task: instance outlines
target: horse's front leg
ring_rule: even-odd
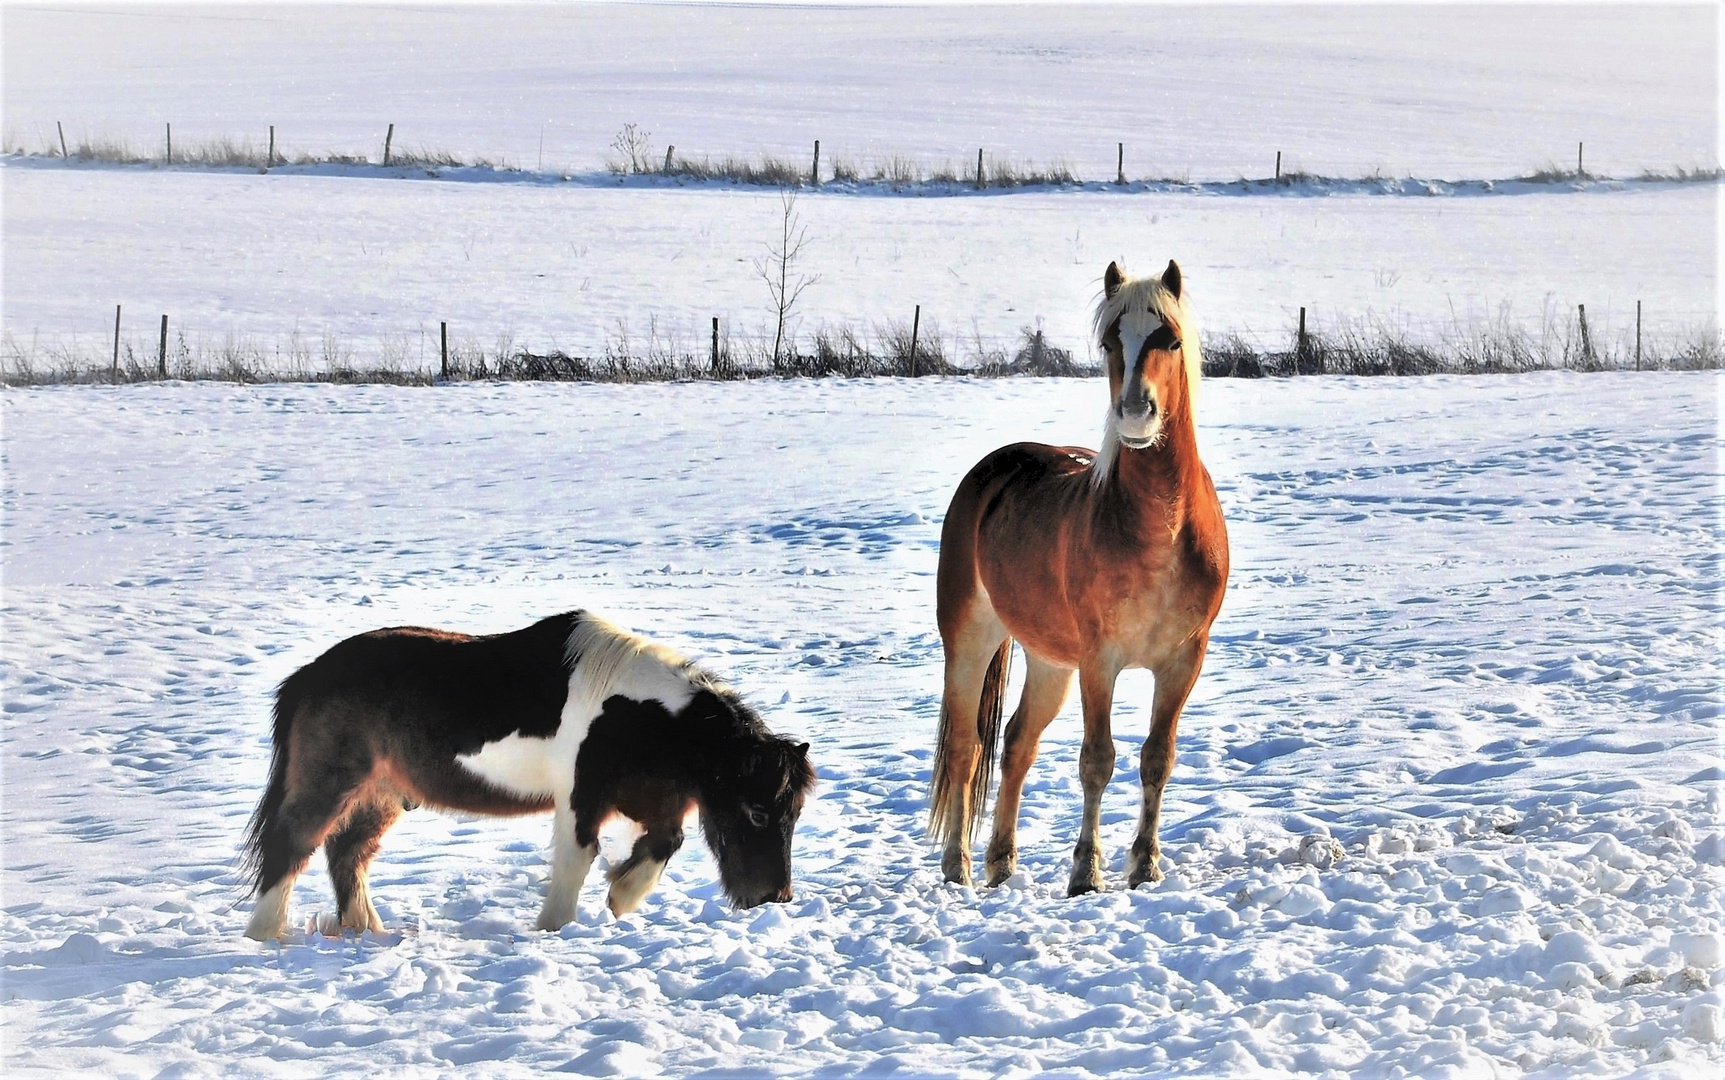
[[[1155,693],[1150,731],[1143,745],[1141,759],[1142,804],[1137,832],[1129,853],[1127,878],[1129,887],[1162,880],[1163,876],[1158,864],[1160,853],[1158,834],[1161,799],[1176,758],[1176,733],[1181,712],[1200,670],[1207,643],[1207,635],[1200,635],[1171,663],[1154,671]]]
[[[1086,667],[1080,670],[1080,688],[1085,730],[1080,759],[1080,775],[1084,793],[1083,816],[1068,891],[1069,897],[1104,889],[1100,838],[1100,803],[1107,784],[1113,773],[1115,752],[1111,731],[1111,712],[1113,693],[1118,670]]]
[[[992,838],[986,853],[987,884],[998,887],[1017,870],[1016,829],[1026,777],[1038,754],[1039,741],[1048,725],[1059,712],[1068,695],[1074,672],[1047,664],[1027,651],[1025,685],[1019,705],[1006,729]]]
[[[537,922],[538,929],[555,931],[575,919],[579,892],[597,854],[597,836],[589,837],[586,844],[579,843],[577,836],[577,815],[566,798],[556,809],[554,819],[552,869],[545,900]]]
[[[649,824],[646,833],[637,839],[630,856],[610,872],[608,903],[613,915],[620,916],[635,910],[656,885],[668,861],[684,842],[684,834],[679,820]]]

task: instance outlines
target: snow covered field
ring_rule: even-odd
[[[396,124],[396,148],[428,148],[554,169],[598,170],[625,122],[690,156],[769,153],[804,162],[819,138],[827,162],[845,156],[864,166],[896,154],[962,168],[980,148],[1019,161],[1064,159],[1090,180],[1114,178],[1117,142],[1126,143],[1128,175],[1220,180],[1271,175],[1278,150],[1286,167],[1343,176],[1507,177],[1574,162],[1577,141],[1586,141],[1588,168],[1612,175],[1718,163],[1718,11],[1712,4],[1375,5],[756,5],[531,3],[507,5],[131,5],[4,8],[5,144],[47,150],[61,121],[70,140],[118,138],[154,152],[171,122],[178,142],[245,137],[261,148],[273,123],[284,150],[380,155],[387,124]]]
[[[1714,1075],[1725,1062],[1725,816],[1721,764],[1718,375],[1549,375],[1521,377],[1210,382],[1202,402],[1202,442],[1229,516],[1235,568],[1164,807],[1168,880],[1131,894],[1118,889],[1149,683],[1124,677],[1115,727],[1121,756],[1103,813],[1115,891],[1071,901],[1062,896],[1078,808],[1076,706],[1054,723],[1026,794],[1022,876],[995,892],[948,888],[919,838],[940,680],[932,596],[939,519],[952,486],[975,456],[1014,438],[1092,443],[1102,403],[1097,381],[876,380],[636,387],[476,385],[428,389],[181,385],[7,391],[4,395],[4,1003],[6,1075],[202,1076],[607,1074],[962,1075]],[[613,922],[590,887],[583,919],[558,936],[533,932],[549,823],[409,816],[388,838],[372,882],[390,934],[262,947],[245,940],[234,853],[266,769],[267,708],[275,682],[347,633],[407,621],[495,631],[578,604],[607,612],[706,661],[762,706],[777,729],[813,740],[821,784],[797,834],[797,900],[742,914],[725,909],[701,845],[686,848],[640,913]],[[308,873],[293,898],[296,920],[333,907],[326,880]]]
[[[778,192],[721,188],[605,188],[4,165],[4,331],[48,364],[58,348],[106,361],[116,304],[125,305],[127,337],[139,356],[154,360],[161,312],[192,349],[249,341],[269,359],[299,345],[319,357],[326,336],[366,364],[391,351],[413,368],[436,368],[440,320],[458,343],[493,350],[500,337],[539,351],[560,348],[598,353],[625,340],[640,355],[653,333],[659,347],[704,355],[713,315],[742,342],[771,338],[769,294],[751,264],[782,226]],[[1055,192],[943,199],[805,192],[796,204],[809,239],[795,272],[818,276],[792,317],[805,342],[817,327],[907,321],[920,304],[925,335],[937,324],[956,360],[973,357],[976,339],[1011,352],[1023,327],[1043,325],[1054,342],[1085,357],[1088,315],[1108,260],[1146,273],[1178,258],[1206,327],[1243,333],[1264,347],[1288,348],[1302,306],[1322,329],[1379,321],[1427,344],[1497,325],[1562,336],[1584,303],[1594,335],[1623,354],[1632,338],[1639,299],[1649,343],[1717,326],[1719,185],[1697,184],[1636,190],[1440,198],[1253,196]]]

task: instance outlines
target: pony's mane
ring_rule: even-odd
[[[728,696],[730,691],[712,674],[668,647],[648,640],[589,612],[577,613],[575,624],[566,644],[566,656],[572,668],[577,665],[586,677],[579,681],[589,695],[592,706],[598,707],[617,690],[618,685],[636,663],[645,660],[661,666],[669,675],[683,679],[693,691],[708,690]]]
[[[1196,319],[1184,300],[1175,296],[1162,283],[1159,277],[1125,279],[1111,297],[1105,296],[1099,301],[1093,316],[1093,341],[1099,345],[1108,328],[1129,311],[1151,308],[1163,322],[1173,321],[1180,329],[1187,388],[1188,408],[1195,424],[1202,368],[1201,347]],[[1091,473],[1092,484],[1099,487],[1111,473],[1118,458],[1120,443],[1118,438],[1113,406],[1111,401],[1106,411],[1103,439]]]

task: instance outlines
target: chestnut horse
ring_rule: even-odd
[[[1110,400],[1100,452],[1030,443],[1008,445],[983,458],[960,483],[943,523],[937,581],[938,622],[945,652],[945,685],[932,791],[930,833],[942,842],[945,879],[967,885],[972,880],[970,838],[987,795],[1013,639],[1024,649],[1027,670],[1022,698],[1006,729],[992,839],[986,853],[987,883],[997,886],[1017,870],[1016,828],[1022,790],[1042,733],[1062,706],[1077,673],[1085,725],[1080,764],[1084,796],[1083,817],[1067,893],[1076,895],[1104,888],[1099,829],[1100,800],[1116,760],[1109,720],[1116,678],[1124,668],[1150,668],[1155,678],[1153,713],[1141,756],[1142,810],[1126,868],[1130,886],[1161,879],[1157,833],[1161,798],[1174,762],[1177,721],[1202,665],[1211,625],[1221,605],[1229,566],[1227,535],[1215,488],[1197,453],[1194,406],[1201,362],[1196,326],[1182,300],[1180,268],[1172,261],[1160,278],[1129,279],[1111,262],[1093,325],[1107,366]]]

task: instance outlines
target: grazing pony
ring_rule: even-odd
[[[576,610],[510,633],[476,636],[412,627],[382,629],[347,639],[284,680],[276,696],[270,781],[250,823],[246,854],[258,898],[246,934],[259,941],[283,935],[292,884],[320,843],[324,847],[344,929],[382,930],[367,888],[367,869],[383,835],[403,811],[421,805],[492,816],[554,811],[552,870],[538,928],[555,931],[575,917],[578,892],[596,856],[598,829],[612,814],[630,818],[646,829],[628,858],[610,871],[609,907],[619,915],[637,907],[683,842],[685,814],[697,807],[727,895],[739,908],[791,899],[791,833],[814,779],[805,744],[775,736],[739,697],[694,664],[588,613]]]
[[[997,886],[1017,869],[1016,828],[1023,785],[1043,731],[1063,705],[1077,673],[1085,722],[1080,767],[1084,795],[1083,816],[1068,893],[1072,895],[1103,889],[1098,807],[1116,758],[1109,719],[1116,677],[1124,668],[1145,667],[1154,672],[1154,706],[1141,760],[1142,810],[1128,862],[1129,885],[1161,879],[1157,831],[1162,793],[1174,761],[1177,722],[1205,655],[1209,630],[1222,601],[1229,564],[1226,529],[1214,486],[1198,455],[1193,411],[1201,364],[1196,327],[1182,299],[1180,269],[1172,261],[1160,278],[1129,279],[1111,262],[1093,326],[1106,360],[1110,396],[1101,452],[1020,442],[990,453],[961,480],[943,523],[937,579],[937,612],[945,659],[944,696],[933,776],[930,834],[943,842],[942,869],[948,881],[971,883],[970,837],[988,791],[1013,639],[1024,648],[1027,670],[1022,698],[1006,729],[992,839],[986,851],[987,882]]]

